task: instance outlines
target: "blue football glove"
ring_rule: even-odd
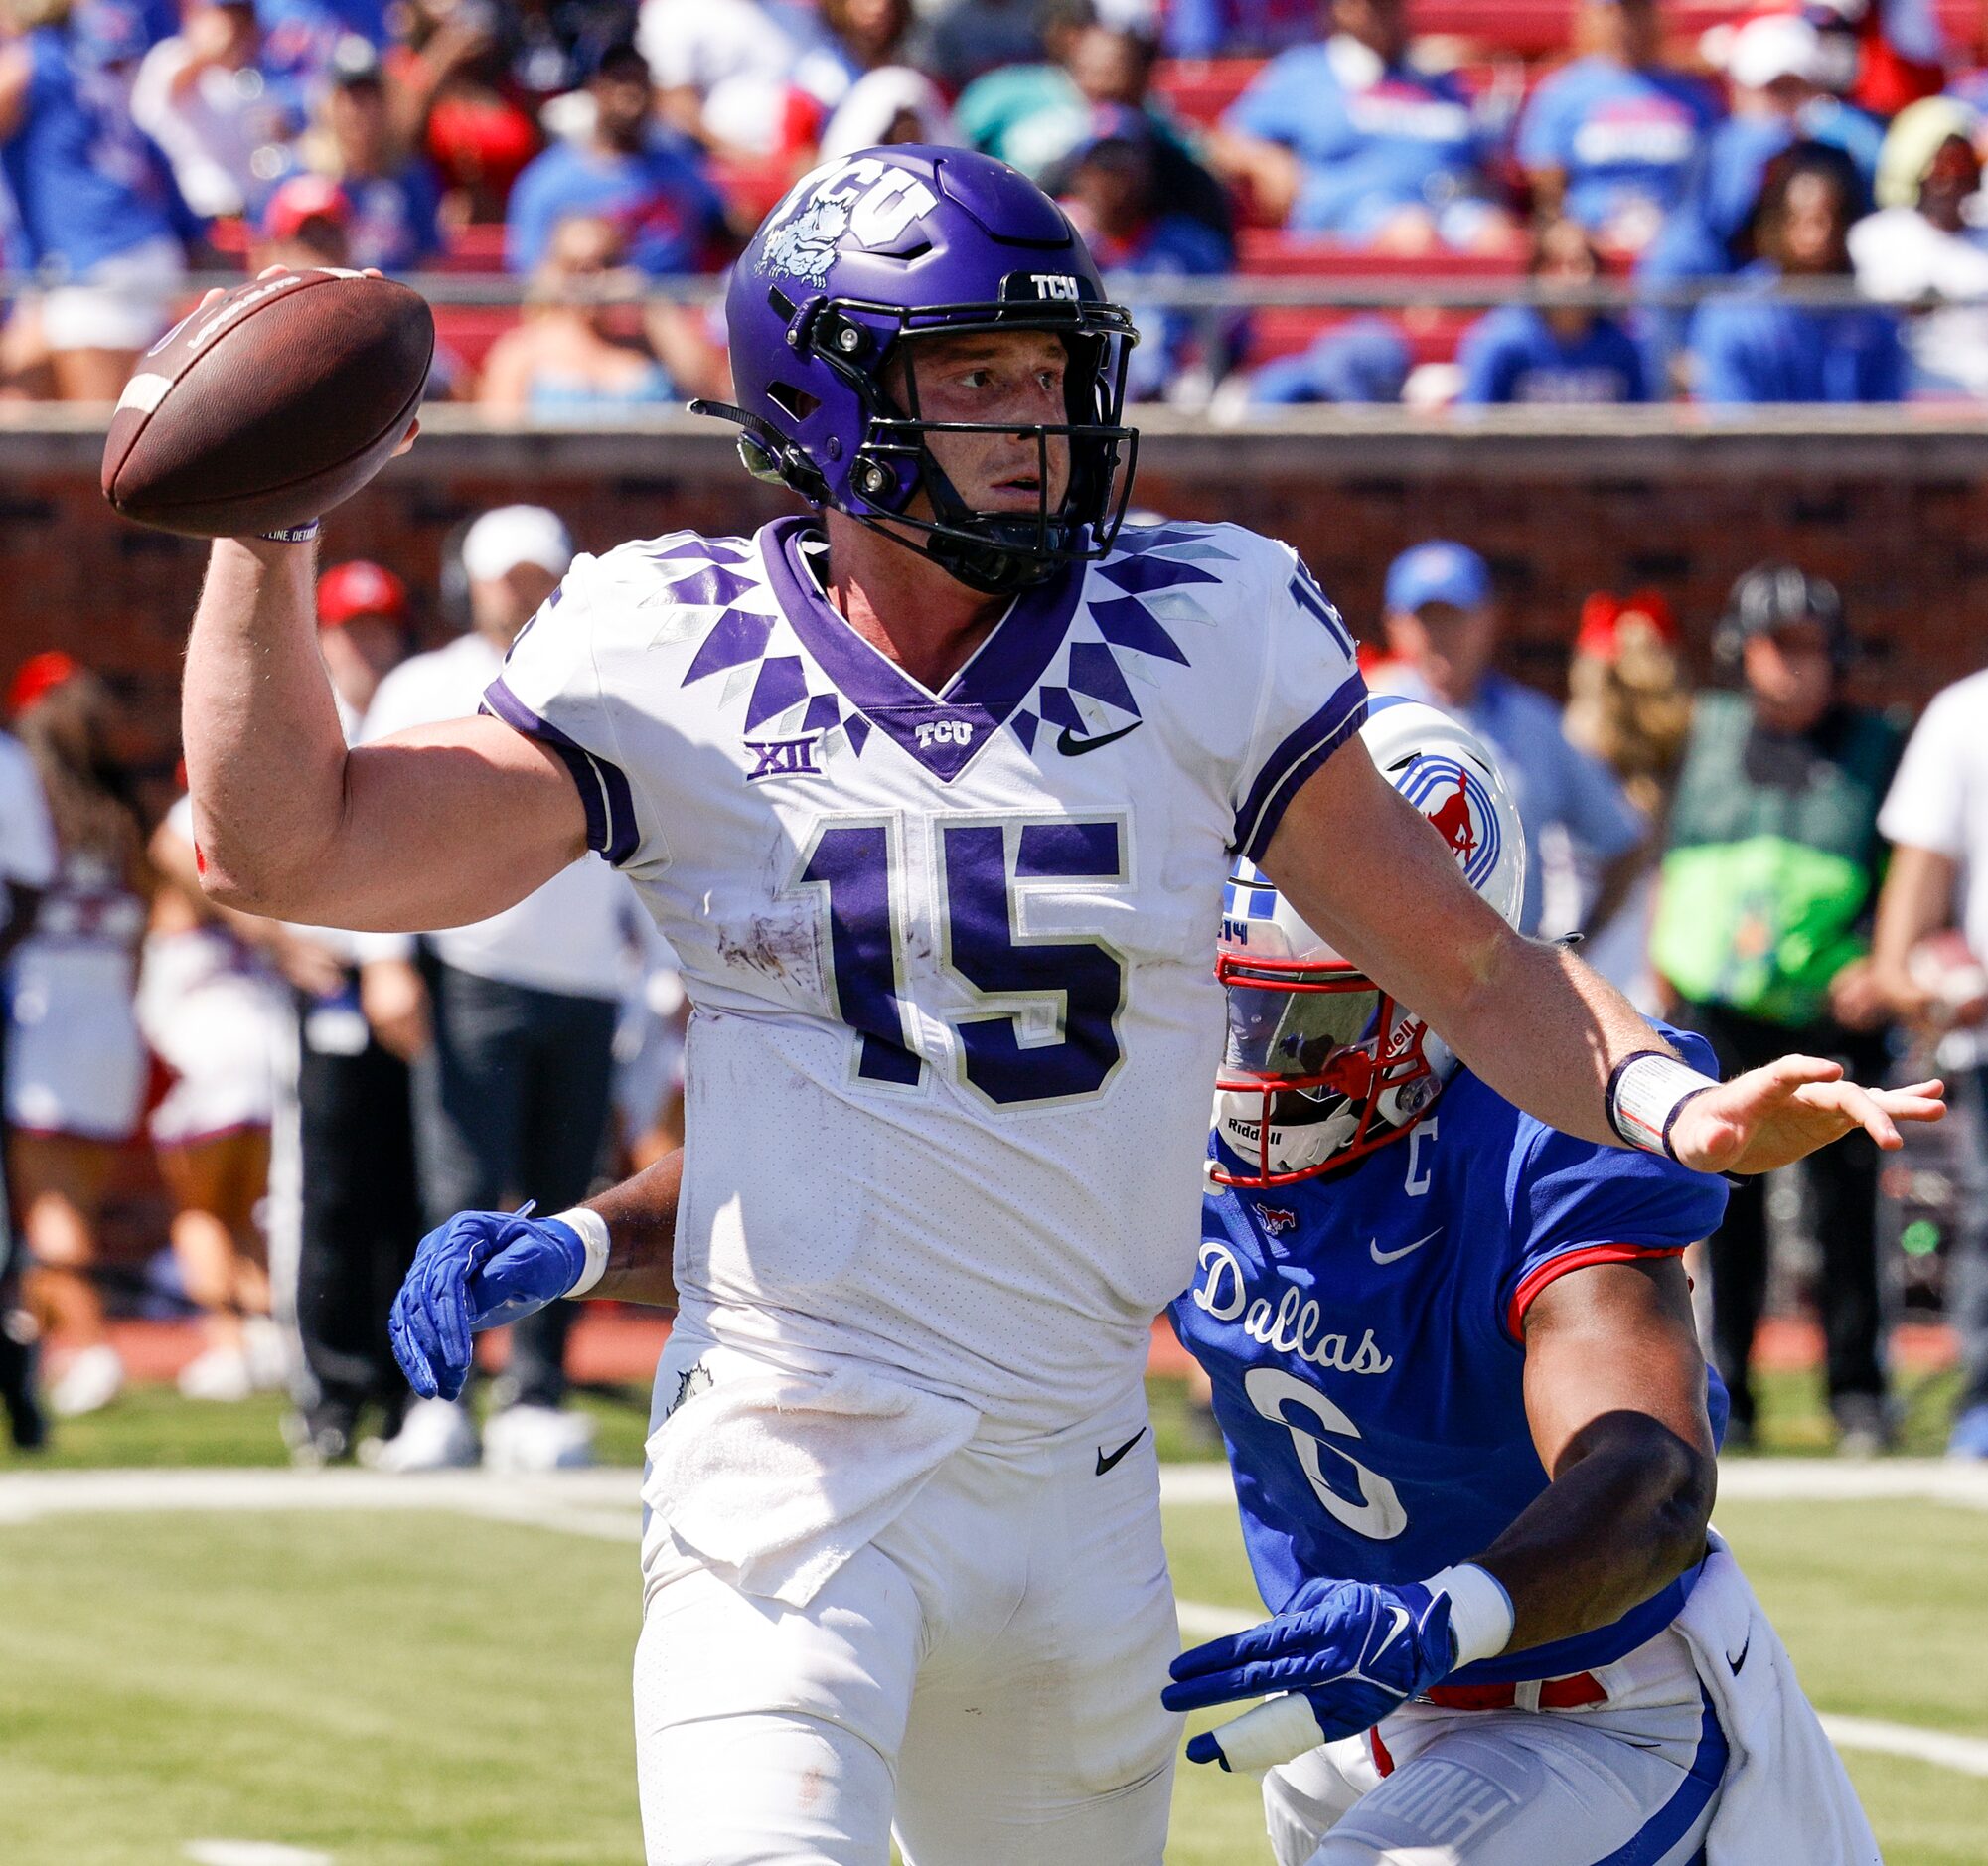
[[[1365,1731],[1449,1673],[1455,1664],[1450,1597],[1419,1584],[1392,1585],[1349,1582],[1335,1583],[1315,1605],[1185,1651],[1171,1663],[1172,1682],[1161,1694],[1166,1708],[1179,1712],[1270,1694],[1286,1694],[1188,1742],[1189,1761],[1256,1770],[1291,1759],[1325,1741]]]
[[[520,1213],[473,1211],[459,1213],[423,1238],[389,1313],[388,1331],[394,1354],[415,1393],[424,1398],[456,1399],[465,1384],[471,1361],[473,1332],[515,1322],[564,1295],[580,1281],[587,1263],[584,1243],[571,1227],[555,1219],[534,1219],[528,1209]]]

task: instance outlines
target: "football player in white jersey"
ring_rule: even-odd
[[[1613,992],[1563,952],[1523,940],[1460,879],[1446,846],[1358,746],[1365,697],[1341,621],[1289,549],[1234,526],[1120,527],[1135,438],[1119,421],[1130,325],[1055,205],[1010,169],[970,152],[897,146],[831,163],[795,185],[734,267],[727,319],[746,461],[815,509],[742,540],[669,536],[580,560],[517,646],[481,716],[346,751],[311,641],[308,537],[219,542],[189,647],[184,720],[207,883],[220,898],[281,917],[390,930],[458,924],[497,912],[590,850],[626,869],[682,963],[691,1004],[677,1330],[658,1376],[636,1683],[638,1762],[651,1862],[884,1862],[892,1829],[912,1862],[1157,1861],[1177,1732],[1152,1697],[1176,1642],[1141,1383],[1150,1319],[1190,1277],[1199,1147],[1224,1016],[1211,971],[1224,880],[1238,853],[1260,863],[1311,925],[1413,1004],[1498,1091],[1570,1133],[1669,1150],[1692,1166],[1763,1170],[1861,1126],[1890,1147],[1897,1119],[1935,1118],[1937,1095],[1872,1094],[1801,1058],[1720,1086],[1688,1070]],[[458,1219],[425,1258],[409,1352],[448,1367],[468,1345],[463,1281],[508,1233],[487,1213]],[[578,1245],[581,1292],[616,1248],[596,1215],[546,1229]]]

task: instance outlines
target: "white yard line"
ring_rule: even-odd
[[[291,1511],[446,1511],[626,1544],[640,1539],[638,1475],[630,1468],[517,1477],[468,1472],[401,1475],[350,1470],[315,1472],[283,1469],[37,1472],[0,1474],[0,1529],[53,1516],[90,1513]],[[1741,1500],[1849,1500],[1914,1497],[1988,1511],[1988,1468],[1929,1460],[1895,1460],[1854,1465],[1815,1460],[1743,1460],[1721,1467],[1721,1496]],[[1829,1715],[1822,1722],[1837,1747],[1894,1755],[1988,1779],[1988,1741],[1873,1719]],[[1161,1468],[1162,1502],[1181,1505],[1233,1504],[1233,1488],[1226,1466],[1195,1463]],[[328,1856],[256,1842],[191,1842],[187,1857],[221,1866],[226,1861],[318,1862]],[[1257,1615],[1194,1601],[1179,1601],[1180,1633],[1191,1641],[1212,1638],[1256,1623]]]
[[[184,1857],[200,1866],[334,1866],[334,1855],[320,1851],[295,1847],[280,1843],[224,1839],[199,1839],[187,1843],[183,1849]]]
[[[1820,1719],[1826,1733],[1838,1749],[1870,1751],[1912,1759],[1970,1776],[1988,1778],[1988,1741],[1873,1719],[1825,1714]]]
[[[1721,1462],[1719,1489],[1723,1501],[1844,1501],[1912,1498],[1988,1512],[1988,1461],[1957,1462],[1938,1459],[1892,1459],[1845,1463],[1828,1459],[1733,1458]],[[1232,1503],[1234,1495],[1230,1473],[1221,1463],[1165,1465],[1160,1472],[1163,1502],[1195,1504]]]
[[[0,1526],[59,1514],[151,1512],[439,1510],[535,1526],[597,1539],[632,1542],[639,1539],[639,1476],[630,1468],[504,1477],[475,1471],[404,1475],[349,1470],[322,1472],[275,1469],[47,1472],[0,1475]]]

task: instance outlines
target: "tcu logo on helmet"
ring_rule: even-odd
[[[873,157],[864,157],[821,171],[803,180],[788,199],[795,204],[768,235],[757,268],[762,273],[780,273],[822,286],[844,238],[863,249],[886,245],[898,239],[913,223],[939,205],[933,191],[914,174]]]
[[[920,722],[915,729],[917,744],[921,750],[937,745],[950,745],[967,746],[972,742],[973,728],[968,721],[957,719],[945,719],[937,721]]]
[[[1427,754],[1415,760],[1396,786],[1445,837],[1470,884],[1480,886],[1498,863],[1502,842],[1498,816],[1489,791],[1482,779],[1458,758]]]

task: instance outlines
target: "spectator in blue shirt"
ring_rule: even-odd
[[[1488,743],[1514,794],[1530,852],[1564,839],[1566,853],[1593,865],[1599,881],[1583,932],[1599,932],[1618,911],[1641,865],[1651,830],[1607,767],[1566,740],[1558,707],[1543,695],[1510,679],[1491,666],[1498,637],[1498,615],[1488,567],[1476,552],[1452,541],[1431,541],[1402,553],[1389,568],[1385,589],[1385,633],[1392,660],[1372,676],[1377,690],[1402,693],[1443,709],[1471,727]],[[1521,931],[1533,935],[1541,927],[1543,862],[1529,859],[1520,920]]]
[[[1699,399],[1719,404],[1891,402],[1904,397],[1906,359],[1898,315],[1873,304],[1826,310],[1779,302],[1765,296],[1778,281],[1851,280],[1847,241],[1859,181],[1841,150],[1801,142],[1771,163],[1752,227],[1758,258],[1740,274],[1754,290],[1702,304],[1693,321],[1690,341]]]
[[[1753,19],[1735,35],[1726,64],[1733,88],[1732,115],[1707,135],[1685,179],[1681,201],[1637,264],[1638,279],[1660,286],[1731,276],[1754,257],[1748,233],[1769,164],[1799,140],[1824,143],[1844,151],[1860,176],[1856,214],[1866,211],[1882,138],[1869,119],[1824,91],[1820,80],[1829,64],[1815,25],[1797,14],[1770,14]],[[1690,312],[1669,308],[1649,314],[1642,329],[1652,381],[1666,381],[1689,332]]]
[[[316,122],[304,145],[308,169],[338,182],[350,206],[346,232],[353,266],[398,271],[418,268],[443,248],[438,215],[441,199],[440,181],[426,159],[405,149],[395,131],[379,55],[368,40],[349,34],[335,48],[318,104]]]
[[[1702,83],[1660,65],[1656,0],[1584,0],[1576,22],[1577,43],[1591,48],[1587,55],[1549,75],[1533,94],[1518,124],[1517,154],[1531,184],[1537,212],[1565,211],[1613,246],[1643,248],[1678,198],[1685,170],[1699,139],[1720,114],[1714,98]]]
[[[1640,347],[1613,317],[1576,306],[1508,305],[1489,312],[1465,333],[1457,357],[1465,380],[1457,401],[1465,406],[1516,403],[1623,403],[1649,400]],[[1594,284],[1601,271],[1587,229],[1569,217],[1546,224],[1537,233],[1529,275],[1540,285],[1583,286]]]
[[[0,33],[0,168],[16,205],[21,262],[45,275],[52,287],[41,302],[43,340],[51,354],[56,393],[67,399],[114,401],[140,352],[163,330],[185,272],[184,240],[199,237],[200,224],[190,215],[157,148],[134,127],[123,109],[116,80],[95,63],[67,7],[44,8],[54,20],[17,37]]]
[[[1513,234],[1509,217],[1488,199],[1479,170],[1481,150],[1469,100],[1453,76],[1421,71],[1410,59],[1404,0],[1332,0],[1333,35],[1324,42],[1284,52],[1263,71],[1227,113],[1212,151],[1219,166],[1251,190],[1261,210],[1297,231],[1331,234],[1353,243],[1394,251],[1503,248]]]
[[[580,213],[609,221],[626,240],[629,263],[651,275],[702,270],[723,225],[722,207],[691,144],[653,121],[648,65],[632,40],[620,40],[601,50],[587,87],[595,105],[595,124],[584,142],[558,143],[537,156],[521,175],[511,196],[507,218],[506,263],[513,272],[532,272],[542,258],[553,229],[563,218]]]
[[[355,35],[379,49],[390,40],[385,0],[256,0],[255,12],[263,34],[263,59],[266,66],[285,79],[311,85],[329,69],[340,42]]]
[[[1167,207],[1158,144],[1140,111],[1122,107],[1100,112],[1095,133],[1059,167],[1054,189],[1083,234],[1101,271],[1161,279],[1220,275],[1228,270],[1230,252],[1222,239],[1201,222]],[[1140,301],[1136,291],[1127,292],[1142,338],[1131,354],[1126,390],[1131,400],[1164,399],[1181,386],[1191,365],[1198,365],[1204,384],[1221,375],[1240,332],[1232,317],[1218,321],[1217,354],[1202,355],[1193,313]]]

